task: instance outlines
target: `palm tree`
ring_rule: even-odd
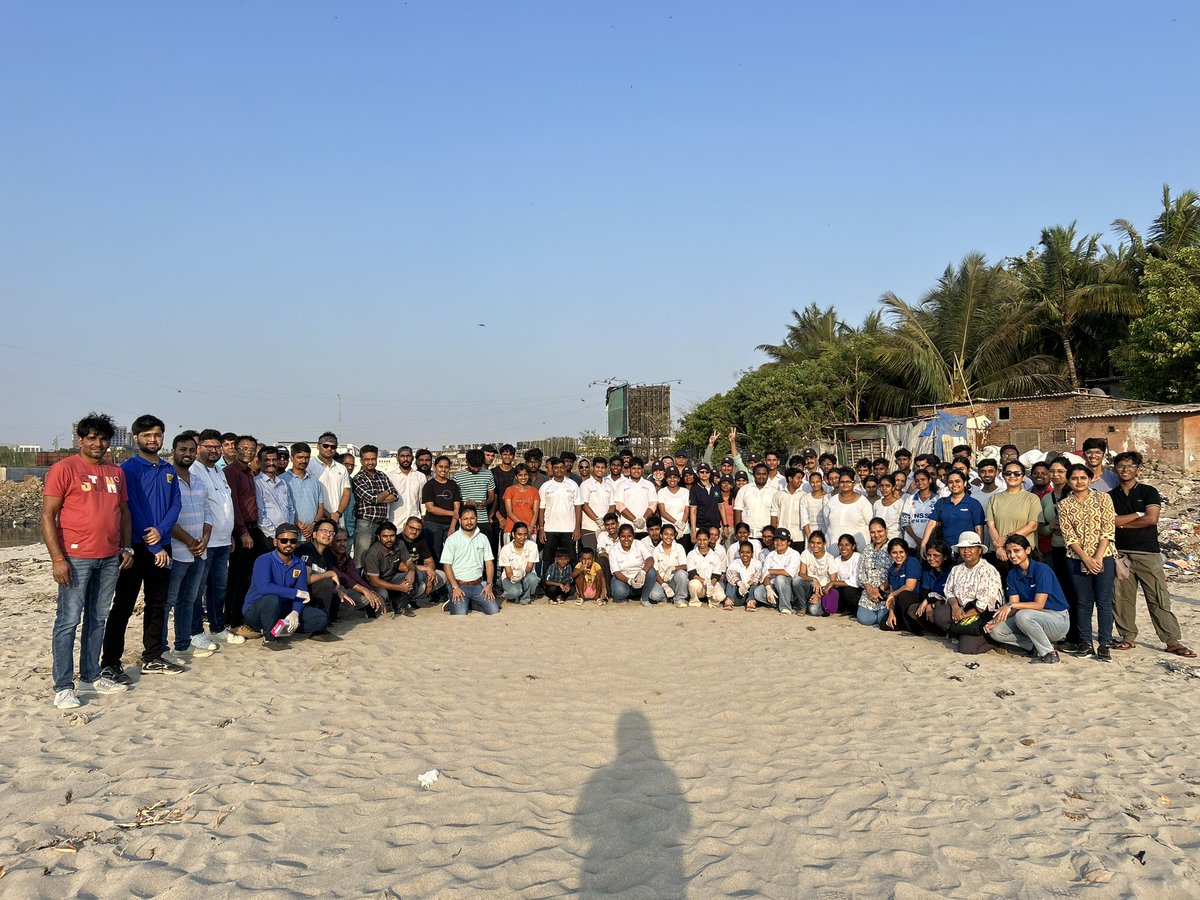
[[[879,348],[881,362],[892,373],[892,384],[879,387],[880,396],[901,395],[908,403],[948,403],[969,400],[976,396],[1001,396],[1060,386],[1054,357],[1036,352],[1036,329],[1029,328],[1028,310],[1019,285],[1003,267],[990,265],[980,253],[966,255],[958,267],[949,264],[937,284],[915,307],[890,292],[881,299],[892,329]]]
[[[792,310],[793,323],[789,327],[783,343],[778,345],[766,344],[758,345],[756,349],[767,354],[773,362],[793,362],[805,359],[816,359],[822,354],[824,346],[849,332],[849,328],[840,320],[833,305],[822,309],[813,301],[802,310]]]
[[[1137,279],[1130,252],[1115,252],[1100,244],[1099,235],[1076,236],[1075,224],[1043,229],[1039,245],[1041,249],[1035,258],[1012,261],[1014,271],[1024,287],[1024,298],[1032,324],[1047,333],[1065,361],[1067,383],[1072,390],[1079,390],[1082,386],[1075,344],[1081,338],[1081,326],[1091,316],[1116,317],[1110,324],[1123,327],[1130,317],[1139,314],[1140,304],[1136,287]]]

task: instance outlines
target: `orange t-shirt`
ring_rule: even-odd
[[[46,473],[45,496],[62,498],[57,525],[58,537],[63,551],[67,556],[91,559],[107,558],[116,554],[120,547],[120,507],[128,498],[124,471],[117,466],[107,463],[92,465],[77,455],[54,464]]]
[[[506,490],[502,499],[510,504],[515,518],[506,518],[504,522],[504,533],[510,533],[515,522],[520,521],[528,525],[531,531],[535,531],[537,523],[533,520],[535,505],[539,497],[538,491],[530,485],[523,486],[513,485]]]

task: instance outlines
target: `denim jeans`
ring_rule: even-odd
[[[1094,608],[1098,619],[1098,632],[1096,636],[1096,644],[1111,644],[1114,615],[1113,608],[1114,583],[1116,575],[1115,560],[1112,556],[1104,558],[1101,574],[1093,575],[1085,568],[1080,560],[1068,559],[1069,570],[1077,598],[1077,625],[1081,644],[1093,644],[1092,618]]]
[[[171,563],[170,578],[162,626],[162,652],[166,652],[170,647],[169,634],[169,620],[174,609],[175,651],[188,650],[193,632],[194,606],[198,598],[205,572],[205,560],[195,559],[191,562],[175,560]]]
[[[541,582],[535,572],[531,571],[525,575],[523,579],[514,583],[506,577],[501,578],[502,597],[507,601],[515,601],[522,605],[526,605],[532,601],[534,593]]]
[[[614,577],[610,583],[610,594],[614,602],[620,603],[628,601],[635,591],[629,584]],[[657,581],[657,573],[651,569],[646,575],[645,583],[640,590],[640,598],[644,606],[652,602],[651,595]]]
[[[658,580],[652,589],[649,598],[652,602],[663,602],[668,600],[673,603],[688,602],[688,579],[686,571],[676,570],[667,580]],[[668,598],[666,592],[666,585],[670,585],[673,591],[673,596]]]
[[[458,601],[451,600],[447,608],[448,612],[452,615],[468,615],[472,608],[487,615],[494,615],[500,611],[498,602],[494,599],[487,598],[482,594],[487,583],[481,582],[477,584],[469,585],[460,583],[459,587],[463,595],[462,599]]]
[[[258,598],[244,610],[245,623],[249,628],[262,633],[265,640],[270,642],[278,639],[271,636],[270,631],[280,619],[285,618],[293,609],[293,600],[267,595]],[[300,622],[298,633],[314,633],[326,627],[328,623],[328,616],[324,611],[309,604],[304,606],[300,614]]]
[[[83,630],[80,636],[80,677],[82,682],[93,683],[100,675],[99,660],[107,619],[112,603],[119,570],[120,554],[97,559],[66,557],[70,572],[69,585],[58,585],[57,612],[52,634],[52,669],[55,692],[75,687],[73,661],[76,632],[82,619]]]
[[[879,609],[874,611],[870,610],[865,607],[860,605],[857,610],[856,618],[860,624],[877,627],[885,621],[889,612],[886,606],[881,605]]]
[[[996,625],[990,633],[990,637],[998,642],[1018,646],[1026,650],[1033,650],[1039,656],[1044,656],[1054,650],[1054,642],[1063,639],[1066,635],[1070,624],[1069,615],[1065,609],[1061,611],[1022,609],[1014,612],[1004,621]]]
[[[222,547],[208,547],[205,563],[203,602],[197,602],[194,607],[192,633],[196,635],[204,633],[203,622],[206,609],[211,634],[223,631],[227,626],[224,611],[225,599],[227,590],[231,547],[227,545]]]
[[[728,599],[732,600],[735,606],[740,607],[746,606],[749,600],[753,600],[760,606],[766,602],[766,596],[765,585],[761,584],[757,584],[750,588],[745,596],[740,595],[737,585],[727,583],[725,586],[725,594]]]
[[[789,611],[793,609],[793,601],[798,597],[801,601],[803,606],[812,590],[811,584],[799,576],[769,576],[771,584],[777,596],[777,606],[780,611]]]
[[[375,539],[375,529],[382,523],[357,517],[355,521],[352,557],[356,562],[362,560]]]

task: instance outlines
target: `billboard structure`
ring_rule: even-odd
[[[628,400],[629,443],[634,452],[647,460],[660,456],[670,450],[672,438],[671,401],[670,384],[637,385],[630,388]]]
[[[616,443],[622,443],[629,435],[629,397],[630,387],[628,382],[609,386],[606,392],[606,403],[608,426],[607,431],[608,437]]]

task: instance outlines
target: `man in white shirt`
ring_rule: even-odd
[[[242,644],[246,639],[229,631],[224,613],[234,521],[234,508],[232,494],[223,471],[217,465],[222,459],[223,440],[220,432],[214,429],[206,429],[198,435],[197,460],[189,467],[193,478],[205,485],[206,499],[213,524],[207,545],[204,573],[200,576],[205,587],[203,603],[197,602],[193,609],[192,631],[194,635],[202,635],[205,608],[209,619],[210,640],[221,643]]]
[[[399,498],[389,508],[390,520],[396,523],[403,522],[413,515],[423,519],[425,510],[420,500],[422,491],[428,479],[426,475],[414,469],[414,454],[411,447],[404,446],[397,451],[396,456],[399,470],[388,474]]]
[[[327,513],[340,527],[344,527],[344,513],[350,501],[350,476],[345,466],[335,458],[338,440],[333,432],[324,432],[318,440],[318,454],[314,471],[322,485],[324,506]]]
[[[603,523],[604,516],[615,510],[614,499],[615,488],[607,476],[607,460],[599,456],[592,460],[591,471],[588,477],[583,479],[576,496],[577,522],[579,529],[581,546],[597,551],[597,535],[605,530]]]
[[[803,490],[805,475],[804,470],[799,468],[789,468],[784,472],[785,488],[777,493],[775,498],[774,521],[777,525],[787,529],[799,539],[803,537],[803,509],[805,494]]]
[[[702,606],[701,598],[707,599],[708,607],[714,607],[722,603],[725,598],[723,576],[725,569],[725,560],[711,548],[708,530],[698,530],[695,535],[695,548],[687,555],[688,585],[688,606]]]
[[[623,522],[631,524],[639,537],[646,535],[646,519],[657,512],[657,487],[652,481],[643,478],[644,463],[639,457],[633,457],[630,462],[628,477],[618,486],[615,501],[616,509]]]
[[[763,568],[768,581],[776,596],[776,604],[780,614],[793,615],[795,601],[799,599],[801,615],[803,613],[809,596],[812,592],[812,585],[799,575],[801,561],[799,552],[791,548],[791,535],[787,529],[777,529],[774,536],[774,548],[766,557],[763,563]]]
[[[618,542],[609,548],[608,557],[611,574],[610,593],[616,603],[626,602],[634,593],[639,593],[643,607],[651,605],[650,595],[657,581],[653,557],[642,545],[634,540],[634,530],[631,524],[625,523],[620,526],[618,533]]]
[[[540,501],[538,523],[543,552],[543,566],[547,567],[552,564],[559,548],[565,549],[572,563],[576,556],[576,543],[580,536],[577,520],[576,505],[578,487],[574,481],[567,478],[565,464],[561,458],[553,457],[550,461],[551,477],[539,487]]]
[[[749,526],[751,537],[761,537],[763,526],[777,524],[773,513],[775,506],[775,497],[778,492],[776,487],[768,482],[768,468],[764,463],[757,463],[753,469],[754,482],[739,490],[734,502],[735,523],[745,522]]]

